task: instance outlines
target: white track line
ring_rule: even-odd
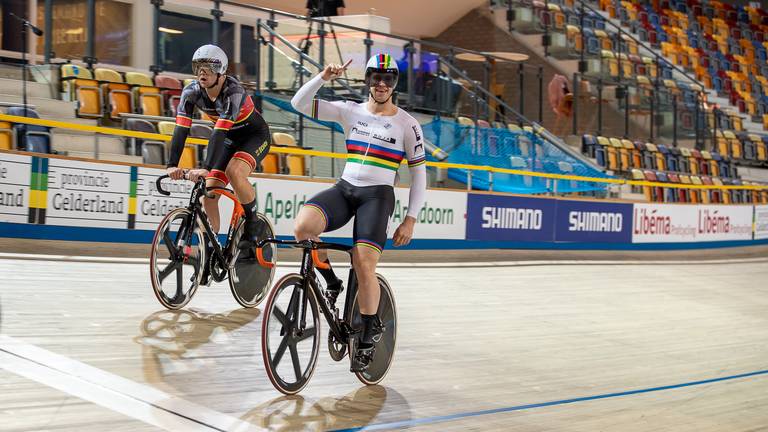
[[[190,402],[152,387],[138,383],[24,342],[6,335],[0,335],[0,368],[117,412],[146,423],[166,430],[203,431],[223,431],[257,429],[254,425],[230,416]]]
[[[753,258],[725,259],[711,259],[705,260],[692,258],[688,260],[605,260],[535,260],[468,262],[389,262],[379,263],[377,267],[388,268],[404,268],[491,267],[544,266],[571,265],[686,265],[719,264],[736,264],[768,262],[768,257],[757,257]],[[141,258],[103,257],[85,256],[0,253],[0,259],[46,261],[78,262],[99,263],[138,264],[149,265],[149,258]],[[278,262],[278,267],[296,268],[300,266],[300,262]],[[333,263],[335,267],[349,267],[348,263],[341,262],[337,264]],[[472,250],[467,250],[469,254]]]

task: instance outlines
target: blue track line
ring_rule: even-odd
[[[681,388],[701,385],[768,374],[768,370],[761,370],[747,373],[703,380],[650,388],[618,392],[568,399],[522,405],[449,415],[428,417],[387,423],[383,423],[338,430],[332,432],[343,432],[372,431],[407,427],[425,424],[444,422],[464,418],[481,416],[515,411],[519,411],[551,406],[562,405],[595,400],[619,397]]]

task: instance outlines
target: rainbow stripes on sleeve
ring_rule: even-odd
[[[409,160],[408,163],[409,168],[411,168],[423,165],[426,163],[426,159],[425,155],[422,155],[412,160]]]

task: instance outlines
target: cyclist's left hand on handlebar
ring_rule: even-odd
[[[409,216],[405,218],[405,219],[396,230],[393,236],[393,244],[397,247],[407,245],[409,244],[411,240],[413,235],[414,227],[416,221],[415,218]]]
[[[166,170],[167,175],[172,179],[175,180],[179,180],[183,178],[185,173],[184,169],[176,167],[168,167]]]
[[[189,180],[193,182],[197,182],[200,177],[204,178],[208,176],[209,172],[208,170],[204,169],[193,169],[188,171],[187,176]]]

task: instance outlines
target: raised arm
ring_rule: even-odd
[[[344,110],[346,103],[339,101],[330,102],[317,99],[315,97],[320,88],[327,82],[340,76],[351,61],[348,61],[344,66],[334,65],[328,65],[322,72],[306,83],[300,88],[291,100],[291,104],[295,109],[304,114],[323,121],[333,121],[342,124]]]

